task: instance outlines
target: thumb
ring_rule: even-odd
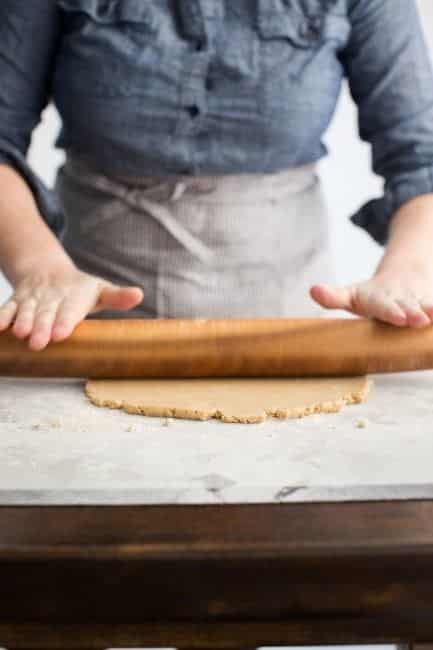
[[[310,293],[311,297],[319,304],[323,307],[329,309],[342,309],[350,311],[352,310],[353,303],[354,287],[352,286],[336,288],[329,287],[325,285],[316,285],[311,288]]]
[[[143,299],[143,291],[137,287],[120,287],[110,284],[105,284],[101,290],[97,304],[94,311],[99,311],[107,309],[110,309],[126,311],[131,309],[138,305]]]

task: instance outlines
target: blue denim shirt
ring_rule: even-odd
[[[321,139],[333,115],[343,79],[347,77],[359,110],[360,136],[372,144],[374,170],[385,178],[384,196],[363,207],[352,219],[380,242],[386,242],[389,221],[396,210],[410,198],[433,191],[433,75],[414,0],[30,0],[0,0],[0,158],[16,167],[26,178],[49,225],[58,232],[61,226],[61,211],[55,199],[27,165],[25,157],[31,134],[48,100],[54,100],[64,123],[57,145],[82,157],[104,174],[136,176],[162,173],[215,174],[250,172],[272,172],[316,161],[327,152]]]

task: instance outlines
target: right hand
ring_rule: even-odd
[[[30,350],[41,350],[47,346],[50,341],[61,341],[69,337],[78,323],[85,319],[88,314],[110,309],[127,311],[138,305],[143,299],[142,290],[136,287],[119,287],[98,277],[82,272],[71,263],[54,269],[44,270],[28,273],[15,284],[15,293],[0,309],[0,332],[12,326],[12,332],[19,340],[28,338]]]

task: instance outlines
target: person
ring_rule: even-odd
[[[345,310],[399,326],[424,327],[433,322],[433,74],[414,0],[1,0],[0,13],[0,263],[15,292],[0,310],[0,331],[10,327],[35,350],[68,337],[80,321],[95,314],[105,317],[250,317],[314,315],[324,308]],[[367,203],[351,219],[387,247],[372,278],[349,287],[334,286],[326,213],[315,165],[326,152],[321,138],[331,120],[344,77],[359,109],[360,136],[372,145],[373,169],[385,178],[384,195]],[[65,149],[67,160],[59,171],[55,191],[51,193],[29,167],[25,154],[41,112],[52,99],[63,121],[57,145]]]

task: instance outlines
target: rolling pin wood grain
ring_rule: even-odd
[[[198,320],[90,320],[82,322],[67,341],[51,344],[41,352],[30,352],[25,342],[15,339],[10,331],[0,334],[0,376],[55,377],[132,378],[161,377],[199,377],[334,376],[403,371],[433,368],[433,327],[420,330],[399,328],[361,319],[310,319]]]

